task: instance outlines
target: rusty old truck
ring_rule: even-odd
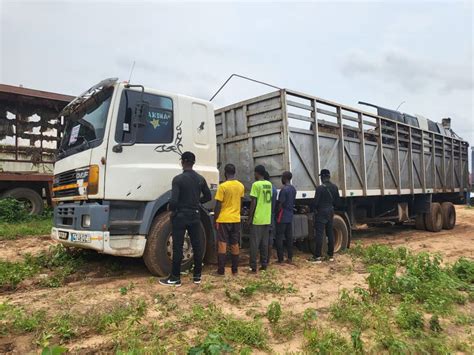
[[[55,156],[63,125],[62,119],[57,117],[59,113],[74,97],[65,95],[13,86],[0,84],[0,198],[10,197],[20,200],[31,214],[41,214],[46,203],[51,204],[51,190]]]

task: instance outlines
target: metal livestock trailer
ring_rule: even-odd
[[[53,169],[57,147],[63,125],[62,118],[58,118],[59,113],[74,97],[65,95],[20,87],[0,84],[0,197],[6,197],[15,198],[23,202],[32,214],[39,214],[43,211],[44,203],[43,198],[51,204],[51,195],[50,191],[53,180]]]
[[[343,249],[349,246],[351,228],[360,223],[372,223],[389,221],[401,223],[415,218],[417,228],[438,231],[442,228],[453,228],[455,223],[455,211],[453,203],[463,203],[468,187],[468,145],[450,129],[450,119],[444,119],[441,125],[420,116],[413,116],[377,107],[378,115],[291,90],[284,89],[215,110],[218,152],[218,164],[222,177],[224,164],[229,163],[236,165],[238,177],[249,191],[254,176],[253,168],[260,163],[265,166],[277,188],[281,185],[280,178],[283,171],[288,170],[293,173],[293,185],[298,189],[294,233],[297,238],[304,239],[312,235],[312,219],[309,207],[319,180],[318,173],[322,168],[330,169],[333,183],[338,185],[343,203],[336,212],[335,223],[336,249]]]

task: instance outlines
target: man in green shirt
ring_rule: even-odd
[[[251,200],[249,219],[247,220],[247,224],[252,224],[252,231],[250,239],[250,272],[257,273],[257,252],[260,251],[260,256],[261,270],[267,269],[268,257],[269,229],[271,224],[272,194],[272,184],[264,179],[266,171],[262,165],[256,166],[254,171],[256,180],[252,185],[250,194]]]

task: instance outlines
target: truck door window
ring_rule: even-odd
[[[171,98],[162,96],[145,93],[142,98],[149,103],[149,110],[146,124],[138,128],[136,143],[170,143],[173,139],[173,102]],[[128,90],[124,90],[121,97],[117,121],[117,125],[115,138],[118,143],[130,142],[132,138],[132,129],[136,129],[131,124],[135,106],[141,97],[141,93],[136,91]]]

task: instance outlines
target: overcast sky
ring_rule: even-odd
[[[404,100],[400,110],[423,115],[437,121],[444,117],[452,117],[454,130],[474,145],[473,2],[386,1],[382,2],[365,1],[287,3],[249,2],[229,3],[112,1],[20,1],[0,0],[0,69],[0,82],[10,84],[75,95],[104,78],[116,76],[124,80],[128,79],[132,62],[136,62],[131,82],[208,99],[231,73],[238,73],[274,84],[354,106],[360,99],[394,109]],[[236,79],[215,100],[218,107],[270,90],[263,87]]]

